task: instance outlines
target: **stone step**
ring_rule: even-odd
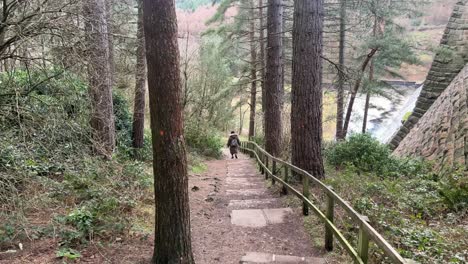
[[[269,196],[269,194],[267,190],[263,188],[260,188],[256,189],[230,189],[226,190],[226,194],[227,196],[246,197],[257,198],[267,196]]]
[[[231,215],[231,224],[244,227],[261,228],[273,224],[279,224],[283,223],[285,216],[293,212],[291,208],[277,208],[275,209],[252,209],[232,210]]]
[[[262,183],[262,185],[265,181],[262,178],[258,177],[250,177],[246,176],[248,177],[227,177],[226,179],[226,183],[228,184],[233,183],[237,183],[241,184],[246,183]]]
[[[230,190],[237,189],[246,189],[244,188],[255,189],[264,188],[265,184],[263,180],[256,178],[244,178],[228,177],[226,181],[226,185]]]
[[[267,198],[265,199],[255,199],[235,200],[231,200],[228,205],[229,208],[234,209],[253,209],[251,208],[259,209],[270,208],[275,204],[279,203],[279,200],[274,198]]]
[[[267,253],[255,252],[247,252],[241,259],[240,263],[243,264],[271,263],[284,264],[324,264],[327,262],[323,258],[307,257],[290,256],[284,255],[279,255]]]

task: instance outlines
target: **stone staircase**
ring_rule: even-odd
[[[308,241],[304,241],[303,237],[304,233],[301,217],[298,212],[290,208],[285,208],[282,204],[279,194],[274,193],[266,188],[266,184],[262,175],[260,175],[253,161],[247,159],[242,155],[240,160],[229,160],[227,163],[227,169],[226,188],[225,193],[227,200],[229,200],[227,208],[229,211],[232,225],[242,229],[238,232],[245,233],[240,235],[248,235],[252,236],[252,243],[276,243],[281,244],[281,248],[293,247],[296,243],[306,243],[310,245]],[[315,257],[287,255],[282,252],[246,252],[238,263],[244,263],[248,264],[259,263],[300,263],[317,264],[326,263],[324,259]],[[258,232],[264,233],[259,237]]]

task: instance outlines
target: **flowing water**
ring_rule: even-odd
[[[402,120],[407,112],[411,112],[414,108],[419,95],[422,89],[422,85],[418,85],[413,83],[402,83],[397,82],[392,83],[393,89],[388,88],[384,88],[386,96],[375,96],[371,97],[370,106],[368,117],[367,132],[371,134],[383,143],[388,143],[392,137],[398,130],[402,124]],[[356,99],[350,127],[351,133],[361,133],[366,95],[359,95]]]

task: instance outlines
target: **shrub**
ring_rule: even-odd
[[[347,164],[351,164],[358,169],[365,172],[372,172],[383,173],[389,162],[393,162],[390,155],[390,151],[388,147],[379,143],[376,139],[372,138],[369,134],[354,134],[345,141],[332,145],[326,152],[327,161],[332,165],[337,166],[343,166]]]
[[[328,163],[333,166],[342,167],[347,165],[351,165],[361,172],[371,172],[383,177],[388,177],[409,176],[413,177],[430,175],[431,165],[421,159],[411,158],[399,158],[392,155],[388,146],[379,142],[374,138],[368,134],[353,134],[345,141],[329,145],[325,153]]]
[[[203,128],[195,126],[197,125],[188,124],[185,129],[185,135],[186,143],[190,150],[201,154],[210,157],[219,158],[223,155],[221,150],[223,146],[222,139],[217,132],[212,129],[208,128]]]
[[[461,167],[450,171],[446,171],[442,173],[440,184],[440,194],[442,197],[445,204],[452,210],[456,211],[460,211],[467,208],[468,204],[468,178],[465,170]]]

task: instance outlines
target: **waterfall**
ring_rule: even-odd
[[[367,131],[381,142],[383,143],[387,143],[400,127],[402,123],[401,122],[406,113],[413,111],[417,100],[422,89],[422,85],[418,85],[414,83],[398,82],[391,82],[393,89],[385,88],[388,96],[373,96],[371,99],[371,106],[369,110],[368,117]],[[356,99],[354,108],[355,110],[352,115],[350,126],[350,133],[361,133],[365,101],[365,95],[359,95]]]

